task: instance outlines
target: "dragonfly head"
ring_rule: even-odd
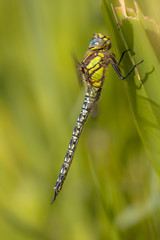
[[[95,33],[94,35],[93,33],[93,38],[90,43],[88,48],[93,50],[97,50],[101,49],[108,50],[111,48],[111,42],[109,37],[107,37],[100,33]]]

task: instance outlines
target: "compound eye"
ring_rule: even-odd
[[[99,49],[102,48],[104,44],[104,40],[100,38],[96,38],[92,40],[89,45],[89,49],[93,49],[91,48],[95,49]]]

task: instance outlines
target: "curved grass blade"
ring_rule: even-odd
[[[131,61],[136,63],[139,59],[144,58],[144,62],[143,66],[139,67],[139,71],[136,71],[136,75],[129,80],[125,81],[125,86],[134,120],[139,134],[144,145],[145,149],[152,164],[157,173],[160,175],[160,107],[160,83],[159,79],[160,73],[160,65],[157,57],[147,32],[147,24],[144,24],[145,20],[137,4],[135,5],[136,9],[136,13],[132,10],[128,11],[127,10],[124,3],[121,7],[116,9],[116,14],[118,15],[120,31],[114,28],[116,27],[111,28],[112,25],[116,23],[113,19],[114,14],[110,19],[111,12],[111,8],[110,1],[105,2],[104,0],[102,2],[102,9],[109,31],[112,29],[110,34],[115,40],[118,47],[123,43],[126,49],[130,48],[137,53],[136,54],[135,57],[130,55]],[[155,25],[152,31],[155,31]],[[143,20],[141,23],[141,18]],[[127,60],[125,63],[127,64]],[[129,15],[127,14],[132,13]],[[150,28],[151,31],[151,25]]]

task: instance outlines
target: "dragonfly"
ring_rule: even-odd
[[[51,205],[55,201],[57,196],[61,190],[69,169],[80,137],[83,127],[91,111],[99,99],[101,94],[102,89],[105,77],[106,70],[109,64],[110,64],[118,75],[122,80],[126,79],[133,71],[137,65],[142,64],[143,60],[133,66],[129,72],[124,76],[121,73],[119,66],[125,53],[131,49],[123,51],[119,61],[117,63],[115,54],[108,51],[111,49],[111,41],[109,37],[104,35],[101,33],[94,33],[90,43],[88,47],[88,50],[85,55],[81,63],[77,62],[76,65],[82,78],[82,79],[86,86],[86,92],[83,104],[75,126],[72,135],[71,139],[69,143],[68,149],[63,161],[58,178],[54,187],[54,192],[55,190],[53,201],[52,199]]]

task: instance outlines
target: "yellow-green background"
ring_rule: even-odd
[[[95,119],[89,118],[85,126],[68,175],[62,191],[51,207],[50,205],[51,200],[54,194],[53,187],[55,183],[78,115],[82,104],[85,88],[80,88],[71,54],[76,54],[77,58],[81,61],[94,32],[108,33],[106,24],[103,17],[99,0],[83,0],[79,1],[71,0],[0,0],[0,239],[5,240],[79,240],[146,239],[160,239],[160,182],[148,158],[136,129],[130,109],[123,82],[113,73],[113,69],[109,68],[99,104],[98,113]],[[140,7],[144,14],[154,19],[160,25],[159,0],[150,1],[138,0]],[[133,1],[126,1],[126,6],[134,8]],[[143,72],[147,71],[145,63],[139,67]],[[115,7],[120,5],[118,1],[112,1]],[[129,70],[132,65],[122,67]],[[139,61],[144,57],[139,55]],[[114,24],[112,28],[118,28]]]

